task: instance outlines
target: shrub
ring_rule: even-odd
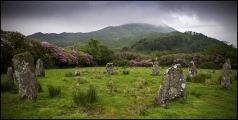
[[[125,92],[125,94],[130,93],[130,89],[127,84],[126,87],[124,94]]]
[[[72,97],[75,104],[83,106],[86,106],[90,103],[92,103],[98,100],[97,91],[96,93],[96,88],[92,85],[90,85],[88,91],[87,89],[87,93],[85,93],[85,91],[79,89],[79,91],[75,92],[73,92]]]
[[[206,86],[210,86],[212,84],[210,79],[205,79],[205,81],[204,85]]]
[[[207,79],[211,79],[211,75],[210,74],[206,74],[202,73],[197,75],[196,75],[192,77],[191,82],[200,83],[204,83],[205,85],[205,80]]]
[[[188,67],[189,65],[185,59],[175,59],[173,62],[173,64],[181,64],[182,67]]]
[[[43,92],[42,83],[40,82],[38,82],[39,87],[38,92]]]
[[[139,115],[146,116],[148,115],[147,109],[145,107],[141,107],[140,109],[139,107]]]
[[[92,103],[98,100],[97,91],[96,93],[96,88],[92,85],[90,85],[88,91],[87,92],[87,96],[86,97],[88,102],[91,103]]]
[[[102,78],[102,76],[97,74],[96,73],[95,78],[100,79]]]
[[[190,93],[193,95],[198,98],[202,95],[202,92],[200,91],[194,90]]]
[[[217,67],[217,65],[213,62],[203,62],[200,64],[200,68],[203,69],[216,69]]]
[[[124,70],[122,71],[124,75],[128,75],[129,73],[129,71],[128,70]]]
[[[70,72],[65,73],[65,77],[73,77],[74,75],[74,73],[69,71]]]
[[[133,59],[135,60],[130,60],[130,65],[133,66],[143,66],[148,67],[153,65],[153,63],[151,59],[143,60],[139,60]]]
[[[85,78],[77,77],[75,78],[76,82],[77,85],[77,83],[81,84],[88,83],[88,82]]]
[[[191,81],[191,77],[189,76],[187,76],[186,79],[187,82],[190,82]]]
[[[109,81],[107,86],[110,88],[110,94],[113,94],[114,92],[118,92],[118,91],[115,85],[114,85],[112,80],[110,81]]]
[[[9,85],[7,81],[1,81],[1,92],[10,90],[10,89]]]
[[[18,86],[15,86],[11,88],[10,93],[13,94],[18,94],[19,92],[19,90]]]
[[[108,87],[114,86],[113,85],[113,81],[112,80],[108,82]]]
[[[52,85],[48,85],[47,88],[48,86],[49,95],[52,99],[53,98],[57,96],[60,96],[61,92],[61,88],[59,87],[55,87]]]
[[[131,63],[127,60],[116,60],[115,62],[114,60],[115,66],[129,66],[130,64]]]
[[[149,93],[152,93],[152,91],[151,87],[149,87],[147,88]]]
[[[86,96],[85,92],[81,90],[77,91],[79,92],[73,92],[72,97],[75,104],[83,106],[87,105],[87,100],[85,96]]]
[[[143,86],[148,84],[148,83],[145,79],[139,78],[138,77],[136,84],[139,88],[143,88]]]

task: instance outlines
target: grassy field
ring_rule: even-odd
[[[232,80],[232,83],[229,89],[222,89],[218,80],[221,75],[221,70],[198,69],[198,74],[209,74],[211,77],[209,83],[204,84],[202,83],[186,82],[188,96],[186,100],[179,98],[168,103],[167,106],[158,106],[154,105],[154,100],[162,80],[163,74],[168,67],[160,67],[159,70],[161,74],[160,76],[154,76],[150,75],[151,71],[151,67],[114,67],[114,75],[109,75],[105,74],[105,67],[81,67],[83,68],[60,69],[45,69],[46,77],[38,77],[38,81],[40,82],[44,92],[39,92],[36,100],[30,100],[24,101],[20,99],[19,94],[12,91],[5,91],[1,92],[1,119],[6,118],[14,118],[57,119],[67,118],[68,119],[93,118],[103,119],[104,118],[115,118],[119,119],[128,118],[144,118],[148,119],[155,118],[161,119],[168,118],[175,118],[179,119],[183,118],[198,119],[237,119],[237,70],[232,70],[230,75]],[[86,91],[91,84],[95,86],[98,99],[97,101],[86,106],[81,106],[74,103],[72,95],[75,91],[84,90]],[[49,84],[55,87],[60,87],[61,92],[60,96],[54,97],[50,97],[48,88]],[[79,70],[82,74],[78,77],[72,76],[66,77],[66,74]],[[6,74],[1,74],[1,84],[6,78]],[[187,73],[188,68],[183,68],[183,75]],[[129,71],[129,74],[123,74],[123,71]]]

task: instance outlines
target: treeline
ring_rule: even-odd
[[[106,46],[105,45],[101,45],[99,41],[93,38],[86,40],[86,44],[79,43],[79,42],[65,48],[59,47],[44,41],[42,42],[38,40],[34,39],[27,38],[19,32],[15,32],[5,31],[1,30],[1,73],[6,73],[8,67],[12,66],[12,59],[14,55],[24,52],[29,51],[33,55],[35,64],[38,59],[43,60],[45,68],[65,68],[70,67],[93,66],[105,66],[109,62],[113,62],[115,66],[152,66],[153,61],[158,58],[160,65],[165,66],[170,66],[173,64],[180,63],[183,67],[187,67],[187,66],[190,61],[194,61],[197,67],[202,68],[217,69],[221,69],[223,64],[228,57],[231,61],[232,69],[237,69],[237,49],[233,45],[229,45],[225,42],[221,42],[215,43],[205,49],[201,52],[193,52],[197,50],[186,52],[178,52],[180,50],[183,50],[190,47],[188,46],[182,49],[177,48],[177,49],[170,48],[159,49],[155,49],[158,44],[149,44],[143,47],[149,47],[149,45],[154,46],[153,51],[149,52],[143,53],[144,51],[138,53],[139,50],[134,52],[128,52],[129,48],[125,49],[121,52],[117,52],[115,53]],[[176,36],[171,37],[168,43],[164,41],[164,45],[169,44],[174,44],[174,46],[178,46],[184,44],[184,40],[187,40],[187,44],[192,41],[175,35]],[[198,38],[209,39],[203,36],[199,33],[196,41],[203,41]],[[191,34],[193,37],[193,34],[185,32],[186,36]],[[178,50],[176,53],[172,50]],[[145,40],[140,43],[146,42]],[[177,38],[178,42],[175,42]],[[205,42],[200,44],[206,44]],[[167,39],[166,37],[163,39]]]
[[[13,66],[12,63],[12,59],[14,55],[28,51],[32,54],[34,59],[34,64],[39,59],[43,60],[44,62],[44,67],[47,68],[63,68],[81,66],[87,66],[104,65],[112,60],[112,54],[115,53],[111,50],[110,50],[105,46],[100,44],[97,40],[93,39],[87,40],[87,44],[82,44],[80,45],[80,49],[74,49],[74,47],[68,47],[62,48],[49,43],[44,41],[42,42],[38,40],[34,39],[27,38],[22,34],[18,32],[5,31],[1,30],[1,73],[6,73],[8,67]]]
[[[163,51],[167,50],[171,51],[175,53],[190,53],[201,52],[206,49],[211,45],[214,44],[221,43],[221,41],[208,37],[200,33],[198,33],[189,31],[187,32],[182,33],[178,32],[173,32],[165,34],[152,33],[150,34],[152,35],[142,36],[143,38],[131,46],[131,50],[138,51]]]

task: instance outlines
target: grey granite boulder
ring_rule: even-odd
[[[38,83],[37,78],[35,75],[35,69],[34,60],[31,54],[27,51],[28,52],[18,54],[13,57],[13,59],[12,59],[15,72],[16,78],[19,88],[19,92],[20,98],[25,99],[32,99],[37,98],[37,95],[39,87]]]
[[[164,105],[166,101],[169,101],[179,97],[185,98],[187,97],[186,88],[186,80],[184,79],[182,67],[180,64],[176,64],[169,68],[168,68],[164,74],[163,79],[162,77],[162,82],[159,88],[159,90],[155,98],[155,104],[160,105]]]

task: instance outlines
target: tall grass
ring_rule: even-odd
[[[61,89],[58,85],[58,87],[56,87],[52,85],[48,85],[47,88],[48,86],[49,95],[51,98],[58,97],[61,95]]]
[[[39,89],[38,87],[38,92],[43,92],[43,90],[42,83],[38,81],[38,85]]]
[[[94,85],[89,85],[89,89],[88,89],[86,97],[89,103],[92,103],[98,100],[98,97],[96,89]]]
[[[196,75],[191,78],[191,82],[200,83],[204,83],[205,85],[205,80],[207,79],[211,79],[211,75],[210,74],[206,74],[202,73],[197,75]],[[188,78],[187,77],[187,79],[188,79]]]
[[[98,99],[98,97],[95,86],[93,85],[89,85],[89,87],[86,94],[85,91],[81,89],[77,89],[79,90],[75,92],[73,92],[72,97],[73,100],[76,105],[85,106],[89,105],[88,104],[96,102]]]
[[[80,90],[76,92],[73,92],[72,96],[73,100],[76,105],[84,106],[87,105],[86,93],[82,90]]]
[[[128,75],[129,73],[129,71],[128,70],[124,70],[122,71],[124,75]]]
[[[69,71],[65,73],[65,77],[73,77],[74,75],[74,73],[70,71]]]
[[[6,80],[2,80],[4,81],[1,81],[1,92],[5,91],[9,91],[11,89],[7,81]]]

